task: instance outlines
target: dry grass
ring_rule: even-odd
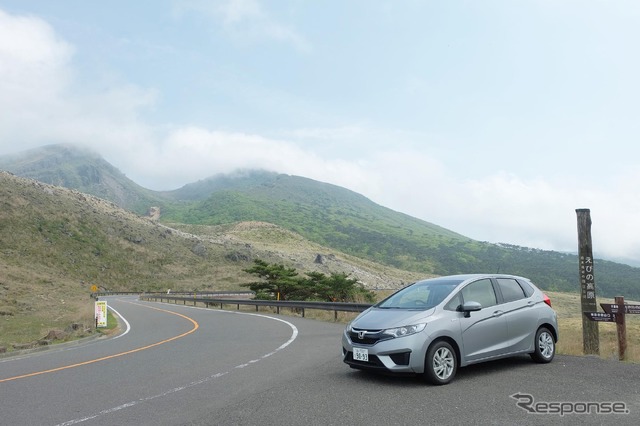
[[[93,301],[89,296],[89,285],[83,288],[79,283],[75,283],[63,278],[53,281],[49,275],[16,267],[0,267],[0,347],[10,350],[15,346],[19,346],[42,339],[52,330],[68,330],[74,323],[79,328],[68,335],[69,339],[83,337],[85,329],[90,329],[93,323]],[[19,281],[24,284],[18,286],[9,286],[4,283]]]
[[[578,355],[583,355],[582,318],[579,294],[567,293],[546,292],[551,299],[553,307],[557,311],[560,331],[560,338],[557,349],[559,354]],[[615,323],[599,323],[600,357],[607,359],[619,359],[618,351],[617,328]],[[640,362],[640,315],[626,315],[627,348],[626,353],[626,360],[632,362]],[[614,303],[613,299],[598,298],[597,303],[599,308],[599,303]],[[636,304],[636,302],[625,301],[629,303]]]

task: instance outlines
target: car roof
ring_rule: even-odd
[[[505,278],[522,279],[527,281],[531,281],[529,279],[519,276],[507,274],[495,273],[497,274],[487,273],[474,273],[470,274],[462,274],[443,276],[434,277],[418,281],[441,280],[454,279],[462,282],[474,279],[487,278]]]

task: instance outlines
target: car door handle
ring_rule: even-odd
[[[499,317],[505,312],[498,310],[500,311],[496,311],[493,313],[493,317]]]

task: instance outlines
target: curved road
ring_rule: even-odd
[[[590,357],[559,356],[549,365],[534,364],[526,356],[461,369],[453,383],[442,387],[427,386],[414,377],[388,377],[351,370],[340,360],[340,337],[343,325],[286,316],[232,312],[145,302],[129,297],[111,297],[107,302],[127,321],[122,323],[123,333],[115,338],[101,339],[11,358],[0,358],[0,425],[236,425],[267,425],[492,424],[496,425],[575,424],[638,424],[640,417],[640,366]]]

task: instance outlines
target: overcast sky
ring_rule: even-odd
[[[191,182],[239,168],[261,168],[337,184],[362,194],[377,203],[479,240],[561,251],[577,252],[576,208],[590,208],[595,255],[640,264],[640,53],[640,3],[636,0],[482,0],[472,1],[386,0],[208,0],[64,1],[0,0],[0,155],[53,143],[74,143],[91,147],[138,184],[154,190],[174,189]]]

